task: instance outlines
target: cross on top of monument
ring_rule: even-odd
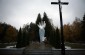
[[[58,0],[58,2],[51,2],[51,4],[59,4],[64,5],[68,5],[68,2],[61,2],[61,0]]]
[[[59,6],[60,19],[61,29],[61,48],[62,50],[61,51],[62,55],[65,55],[65,47],[64,43],[63,30],[63,24],[62,15],[62,11],[61,13],[62,6],[60,5],[68,5],[68,2],[61,2],[61,0],[58,0],[58,2],[51,2],[51,4],[58,4]]]

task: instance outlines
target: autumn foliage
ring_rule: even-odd
[[[0,23],[0,42],[4,43],[5,42],[15,42],[16,41],[17,33],[18,32],[16,28],[8,24],[4,23]]]

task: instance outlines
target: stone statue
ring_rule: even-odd
[[[39,30],[40,42],[43,42],[45,38],[44,35],[45,37],[45,29],[44,29],[46,25],[45,21],[42,21],[38,24]]]

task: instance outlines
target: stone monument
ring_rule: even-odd
[[[42,22],[38,24],[39,30],[40,42],[40,43],[44,41],[45,39],[44,35],[45,37],[45,29],[44,29],[46,25],[45,21],[40,21]]]
[[[45,45],[43,41],[45,40],[45,29],[44,29],[46,25],[45,21],[42,21],[38,24],[39,30],[40,42],[40,49],[45,49]]]

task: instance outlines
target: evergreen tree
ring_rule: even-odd
[[[56,41],[56,37],[55,39],[56,35],[54,34],[56,34],[55,30],[51,30],[51,32],[49,40],[49,44],[53,46],[53,47],[57,47],[55,45],[57,44],[55,43]]]
[[[51,32],[50,43],[53,47],[58,48],[60,48],[60,38],[59,29],[57,27],[56,31],[54,28]]]
[[[55,38],[56,42],[55,40],[56,46],[56,48],[60,48],[60,43],[61,45],[60,39],[60,35],[58,27],[56,30],[56,37]]]
[[[36,31],[35,30],[36,34],[36,37],[37,41],[41,42],[40,41],[39,31],[39,27],[37,25],[42,21],[40,13],[39,12],[36,22],[36,27],[35,25],[36,29],[35,27]]]
[[[22,39],[23,37],[22,43],[22,47],[25,47],[26,45],[26,39],[27,41],[26,36],[27,38],[26,33],[24,30],[23,32]]]
[[[81,39],[85,44],[85,13],[84,15],[82,23],[81,21],[82,24],[81,29],[82,27],[81,34]]]
[[[16,48],[21,48],[22,47],[22,43],[23,39],[21,27],[20,27],[17,37],[17,41]]]
[[[27,34],[26,30],[23,30],[23,35],[22,39],[23,37],[22,43],[22,47],[24,47],[28,45],[29,45],[29,36]]]
[[[39,30],[37,29],[39,29],[37,25],[38,24],[30,23],[30,32],[29,30],[30,34],[30,40],[33,41],[39,41],[39,32],[38,34]]]
[[[29,35],[29,29],[30,29],[28,24],[27,24],[23,26],[22,31],[22,39],[23,37],[22,42],[22,47],[24,47],[28,45],[29,45],[29,38],[30,40]]]
[[[41,18],[40,12],[37,17],[36,24],[40,24],[38,23],[42,21]]]
[[[39,30],[39,28],[36,23],[35,29],[36,27],[35,32],[36,36],[36,40],[40,42]]]
[[[30,36],[29,32],[26,32],[26,45],[29,45],[30,41],[30,37],[29,34]]]

